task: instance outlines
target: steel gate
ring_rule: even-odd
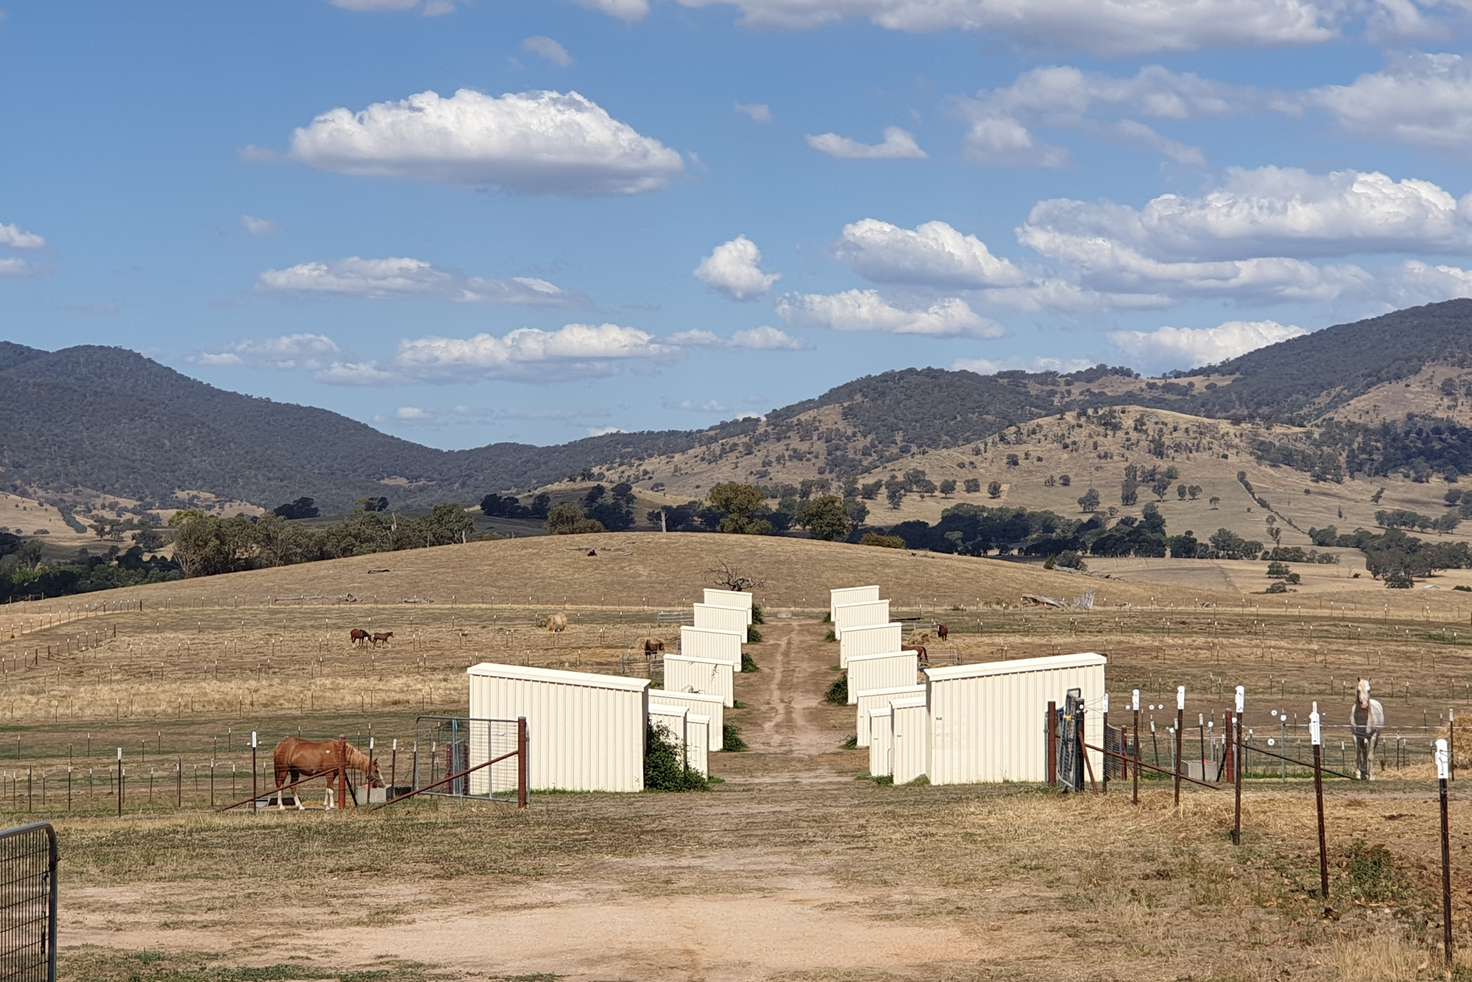
[[[57,914],[58,908],[57,875],[59,857],[56,833],[49,823],[36,823],[0,832],[0,982],[54,982],[56,975]]]

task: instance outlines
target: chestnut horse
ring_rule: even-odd
[[[949,630],[948,625],[941,623],[936,625],[936,634],[940,641],[945,641],[948,639]]]
[[[370,638],[369,632],[360,628],[355,628],[350,631],[351,644],[358,645]]]
[[[323,807],[333,809],[335,794],[334,781],[341,765],[367,776],[368,787],[384,787],[378,763],[345,741],[331,740],[306,740],[299,737],[289,737],[279,742],[273,752],[274,777],[279,809],[284,810],[283,786],[304,778],[327,777],[328,785]],[[299,791],[294,790],[297,810],[304,810]],[[340,761],[341,748],[346,748],[346,761]]]

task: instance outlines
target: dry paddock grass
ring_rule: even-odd
[[[1309,608],[1250,606],[1256,598],[1053,573],[1032,567],[785,540],[607,535],[455,547],[126,591],[106,597],[116,610],[46,626],[83,606],[55,601],[0,613],[0,825],[42,812],[59,820],[66,854],[66,955],[70,977],[109,979],[395,978],[1166,979],[1415,979],[1438,975],[1435,803],[1425,763],[1373,785],[1329,784],[1333,915],[1318,903],[1310,789],[1301,781],[1249,781],[1246,844],[1229,845],[1230,797],[1193,791],[1177,816],[1167,788],[1148,780],[1139,810],[1119,791],[1065,800],[1029,787],[893,788],[862,779],[863,753],[838,749],[853,727],[851,710],[821,703],[838,655],[819,619],[828,586],[876,581],[916,631],[947,619],[953,637],[929,648],[941,664],[1090,649],[1107,653],[1116,707],[1136,685],[1162,704],[1186,683],[1192,712],[1219,712],[1235,683],[1249,686],[1249,725],[1271,731],[1270,705],[1301,717],[1319,699],[1333,723],[1349,708],[1343,686],[1369,672],[1395,727],[1428,724],[1425,740],[1451,705],[1472,723],[1465,601],[1453,594]],[[244,734],[258,729],[264,746],[297,731],[409,746],[419,712],[464,712],[464,667],[482,659],[643,675],[642,637],[676,637],[654,614],[694,600],[720,558],[764,580],[765,642],[747,647],[763,670],[737,678],[742,708],[729,712],[753,751],[712,758],[722,783],[709,795],[539,795],[528,813],[416,803],[378,815],[219,815],[208,813],[207,774],[215,762],[217,801],[249,787]],[[1096,587],[1100,608],[1090,613],[1017,608],[1020,593],[1072,594]],[[114,745],[127,748],[130,814],[119,823],[104,782]],[[1455,785],[1453,861],[1472,870],[1472,805]],[[345,635],[352,626],[396,633],[388,648],[352,649]],[[551,611],[567,610],[572,625],[558,637],[539,626]],[[1472,875],[1457,880],[1459,918],[1472,911]],[[75,773],[70,816],[59,782],[70,760]],[[1462,766],[1472,775],[1472,732],[1461,728]],[[175,809],[174,767],[181,762],[183,810]],[[35,775],[49,776],[44,806]]]

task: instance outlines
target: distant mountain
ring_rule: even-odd
[[[330,509],[347,507],[358,497],[383,494],[404,505],[475,499],[489,491],[527,490],[591,469],[615,470],[654,484],[666,474],[705,472],[759,480],[854,476],[901,465],[912,455],[981,441],[1014,425],[1063,412],[1132,404],[1208,417],[1324,426],[1340,447],[1398,462],[1427,458],[1422,470],[1442,470],[1435,458],[1463,445],[1472,417],[1472,300],[1454,300],[1326,329],[1193,372],[1153,380],[1104,366],[1070,374],[909,369],[865,377],[755,419],[728,422],[705,430],[609,434],[548,448],[507,441],[465,451],[441,451],[398,439],[335,413],[222,391],[121,348],[84,346],[49,352],[0,341],[0,481],[19,488],[58,492],[80,488],[162,504],[181,491],[202,491],[267,507],[306,494]],[[1368,425],[1379,428],[1372,441],[1363,435]]]

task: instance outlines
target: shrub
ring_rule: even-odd
[[[1288,567],[1283,563],[1279,561],[1270,561],[1267,567],[1266,576],[1270,578],[1282,578],[1287,576],[1289,572]]]
[[[1268,594],[1281,594],[1290,592],[1287,584],[1280,580],[1270,584],[1264,592]]]
[[[752,609],[753,624],[763,624],[765,623],[763,606],[754,603]]]
[[[825,702],[836,705],[844,706],[848,705],[848,687],[847,676],[843,673],[830,685],[825,694]]]
[[[827,642],[835,642],[837,639],[834,631],[830,629],[826,634],[824,640]]]
[[[731,722],[725,722],[723,728],[723,747],[725,752],[743,752],[750,749],[741,736],[739,728]]]
[[[1293,585],[1299,585],[1301,582],[1301,575],[1296,572],[1290,572],[1284,577],[1284,581],[1288,584]]]
[[[1075,551],[1070,550],[1066,550],[1055,557],[1055,565],[1080,571],[1087,571],[1087,564],[1081,554]]]
[[[1355,839],[1346,850],[1345,867],[1352,893],[1356,899],[1373,903],[1383,903],[1403,899],[1407,892],[1407,885],[1394,865],[1393,857],[1384,845],[1370,845],[1361,839]]]
[[[1453,591],[1466,592],[1472,592],[1472,586],[1464,585],[1457,585],[1453,587]]]
[[[860,540],[861,545],[884,548],[905,549],[905,540],[899,536],[868,532]]]
[[[761,669],[748,653],[743,652],[741,658],[741,671],[745,673],[757,672]]]
[[[747,643],[758,643],[762,641],[762,634],[754,625],[748,626],[747,637]]]
[[[1414,581],[1411,575],[1404,569],[1397,568],[1389,572],[1385,577],[1385,584],[1388,589],[1409,589],[1413,587]]]
[[[709,782],[702,775],[686,766],[681,750],[661,727],[649,723],[646,728],[646,749],[644,767],[644,779],[645,789],[651,791],[677,791],[707,790]]]
[[[849,750],[858,748],[857,736],[851,735],[840,745],[840,749]]]

